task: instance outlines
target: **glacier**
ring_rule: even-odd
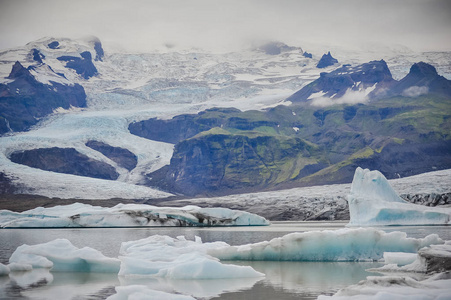
[[[93,39],[75,40],[64,38],[46,37],[21,47],[0,52],[0,82],[8,82],[7,77],[15,61],[20,61],[25,68],[35,66],[33,76],[39,81],[50,86],[52,81],[68,84],[78,83],[86,90],[88,107],[79,111],[56,109],[53,115],[41,120],[39,124],[30,131],[1,137],[0,148],[0,171],[13,179],[13,184],[20,187],[20,193],[62,198],[105,199],[115,198],[136,199],[164,198],[172,195],[141,185],[145,172],[154,171],[170,163],[173,145],[142,139],[132,135],[126,128],[129,123],[155,117],[160,118],[170,118],[181,113],[195,113],[213,107],[234,107],[244,110],[261,109],[287,103],[286,98],[320,75],[320,70],[314,67],[317,61],[303,57],[301,48],[296,48],[279,55],[268,55],[263,52],[252,50],[230,53],[211,53],[198,49],[186,51],[154,51],[150,53],[125,53],[116,49],[106,49],[103,61],[93,61],[100,75],[85,79],[72,70],[65,67],[65,63],[57,59],[63,55],[77,57],[83,52],[89,51],[92,57],[96,56]],[[49,147],[73,148],[89,157],[112,165],[120,175],[117,181],[99,180],[64,174],[57,174],[12,163],[7,156],[14,151]],[[375,59],[385,58],[395,78],[399,79],[406,75],[411,64],[421,60],[439,65],[439,72],[449,78],[449,53],[418,53],[396,49],[378,49],[365,52],[322,45],[306,44],[310,52],[322,53],[327,49],[339,54],[341,62],[355,65]],[[96,140],[112,146],[126,148],[138,157],[138,165],[133,171],[127,171],[97,152],[85,146],[88,140]],[[30,53],[35,48],[45,56],[45,65],[36,66],[36,61],[30,59]],[[59,48],[49,49],[48,44],[58,40]]]
[[[238,246],[228,246],[220,248],[213,248],[208,251],[209,254],[222,260],[263,260],[286,261],[376,261],[382,259],[384,252],[404,252],[413,253],[417,252],[420,248],[434,244],[441,244],[444,242],[435,234],[429,235],[422,239],[408,238],[406,233],[397,231],[388,233],[372,228],[345,228],[343,229],[293,233],[267,241],[257,243]]]
[[[159,207],[142,204],[119,204],[111,208],[107,208],[78,203],[68,205],[58,206],[47,208],[40,207],[19,213],[6,210],[0,210],[0,227],[7,228],[37,228],[60,227],[129,227],[152,226],[242,226],[269,225],[269,222],[264,218],[254,214],[246,212],[224,208],[203,208],[196,206],[186,206],[181,208],[165,207]]]
[[[372,171],[358,167],[355,172],[350,191],[347,200],[349,205],[350,219],[348,226],[373,226],[396,225],[446,225],[451,224],[451,208],[442,207],[438,208],[434,207],[427,207],[410,203],[399,197],[390,185],[388,181],[383,174],[376,170]]]

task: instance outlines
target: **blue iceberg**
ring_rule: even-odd
[[[429,207],[413,204],[405,201],[397,195],[383,174],[376,170],[372,171],[358,167],[355,172],[350,193],[347,198],[349,206],[350,216],[350,221],[348,226],[375,226],[398,225],[446,225],[450,224],[451,216],[451,208],[441,207]]]

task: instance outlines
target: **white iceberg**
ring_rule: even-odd
[[[378,171],[372,171],[358,167],[355,172],[350,193],[347,198],[349,206],[350,218],[349,226],[408,225],[444,225],[451,224],[451,208],[437,207],[428,207],[409,203],[400,198],[392,188],[386,178]]]
[[[381,230],[377,230],[373,228],[344,228],[337,230],[330,230],[293,233],[267,241],[257,243],[238,246],[228,246],[220,248],[213,248],[208,250],[209,254],[222,260],[264,260],[287,261],[373,261],[382,259],[384,252],[408,252],[413,253],[417,252],[420,248],[434,244],[441,244],[444,242],[435,234],[428,235],[424,238],[408,238],[406,233],[402,232],[393,232],[387,233]]]
[[[0,210],[0,226],[6,228],[15,228],[20,227],[24,228],[39,227],[128,227],[151,226],[236,226],[269,225],[269,222],[264,218],[254,214],[246,212],[224,208],[201,208],[197,206],[187,206],[178,208],[166,207],[159,207],[141,204],[119,204],[111,208],[108,208],[78,203],[69,205],[46,208],[40,207],[19,213],[6,210]]]
[[[100,252],[94,249],[88,247],[78,248],[73,245],[66,239],[57,239],[50,242],[36,245],[23,245],[17,248],[8,261],[11,263],[26,264],[30,265],[34,268],[49,268],[53,271],[66,272],[86,272],[109,273],[116,273],[119,271],[120,261],[116,258],[110,258],[105,256]]]
[[[451,241],[446,241],[445,244],[433,245],[420,249],[414,257],[410,256],[406,253],[401,253],[397,254],[398,258],[385,259],[385,265],[379,268],[370,269],[371,271],[382,272],[382,273],[391,272],[399,273],[400,272],[433,273],[437,273],[449,271],[451,270]],[[402,258],[403,254],[405,258]]]
[[[384,260],[384,263],[387,264],[401,266],[407,265],[413,263],[416,259],[418,254],[414,253],[394,252],[385,252],[383,256]]]
[[[412,264],[398,266],[406,261],[401,253],[395,254],[385,263],[389,263],[383,267],[369,270],[385,273],[393,272],[398,274],[403,272],[403,275],[390,275],[378,277],[369,277],[364,281],[340,290],[334,296],[322,296],[318,297],[319,300],[334,299],[420,299],[449,299],[451,292],[451,275],[449,272],[451,269],[451,242],[447,241],[444,245],[433,245],[419,250],[415,260]],[[423,280],[418,280],[414,279],[418,273],[424,273]]]
[[[175,279],[211,279],[244,278],[261,277],[265,275],[247,266],[240,266],[223,264],[217,259],[207,254],[207,250],[226,247],[229,245],[223,242],[203,243],[197,236],[195,241],[190,241],[181,236],[177,238],[173,238],[166,236],[155,235],[141,240],[122,243],[120,254],[121,265],[119,273],[120,276],[132,276],[137,277],[141,276],[160,277]]]

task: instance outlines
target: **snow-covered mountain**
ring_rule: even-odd
[[[130,134],[128,127],[130,123],[155,117],[166,119],[184,113],[195,113],[211,107],[234,107],[242,110],[261,109],[287,103],[286,98],[307,84],[318,78],[321,72],[330,72],[343,65],[367,62],[369,58],[385,60],[395,79],[407,74],[412,63],[420,60],[437,63],[438,73],[451,79],[451,53],[416,53],[406,50],[402,52],[389,50],[362,53],[348,50],[316,47],[304,48],[313,54],[312,58],[304,57],[302,48],[276,44],[235,53],[210,53],[199,50],[140,53],[115,52],[103,48],[99,40],[95,38],[77,41],[63,38],[44,38],[21,47],[0,52],[0,84],[9,84],[14,80],[9,77],[16,61],[29,71],[34,79],[50,89],[58,84],[70,86],[77,84],[83,87],[86,94],[86,107],[55,108],[52,114],[39,120],[28,132],[9,132],[0,138],[0,172],[6,176],[17,192],[65,198],[152,198],[165,197],[170,195],[148,187],[135,185],[143,182],[143,174],[157,170],[170,162],[174,144],[149,140]],[[118,175],[116,180],[104,180],[43,170],[12,162],[9,158],[13,152],[53,147],[60,148],[72,148],[89,159],[113,166]],[[127,150],[137,157],[136,167],[130,170],[121,166],[111,158],[86,145],[92,141]],[[318,69],[316,65],[323,54],[330,50],[340,63],[324,69]]]

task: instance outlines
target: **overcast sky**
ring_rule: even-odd
[[[174,45],[181,48],[196,47],[214,50],[232,50],[253,42],[265,40],[273,40],[282,41],[290,45],[299,46],[306,42],[311,43],[356,46],[378,43],[389,45],[404,45],[414,50],[425,51],[443,50],[451,52],[451,0],[283,0],[129,0],[125,1],[113,0],[0,0],[0,49],[15,47],[46,36],[77,38],[90,35],[98,36],[105,45],[114,43],[132,51],[147,51],[167,45]]]

